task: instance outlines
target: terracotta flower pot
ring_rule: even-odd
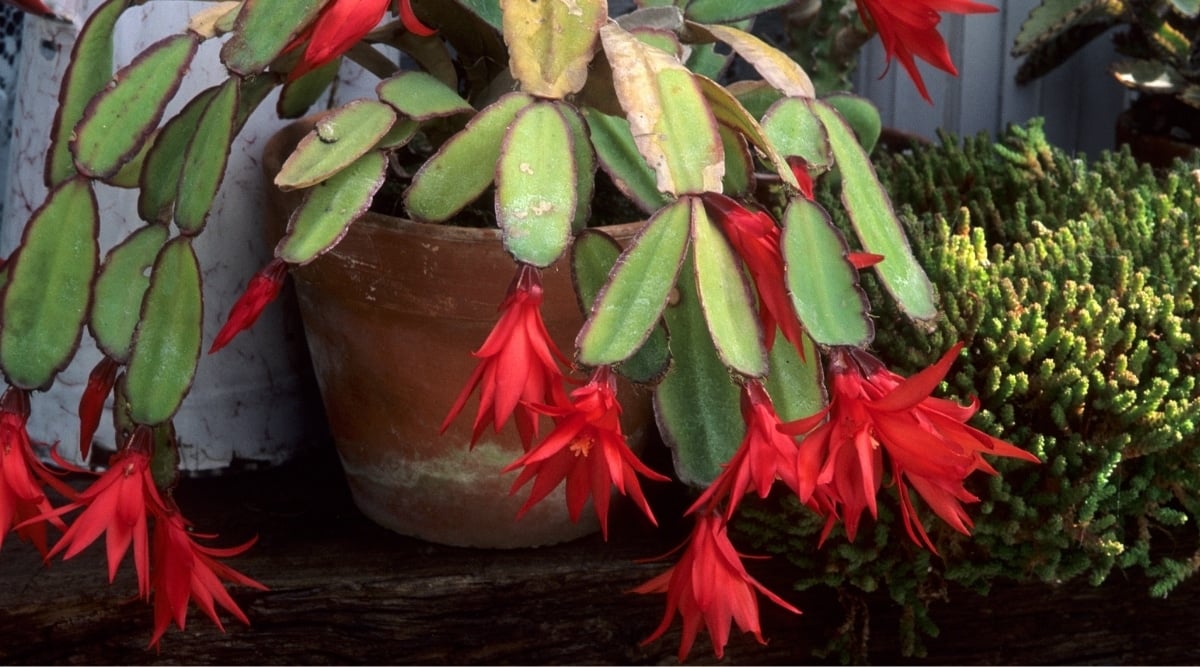
[[[472,355],[490,331],[516,266],[500,245],[498,230],[425,224],[370,213],[355,223],[337,247],[309,264],[292,271],[308,342],[331,430],[356,504],[371,520],[400,533],[450,545],[504,548],[543,545],[573,539],[599,530],[593,511],[587,507],[578,524],[570,521],[561,487],[518,521],[514,519],[529,490],[509,495],[516,472],[501,476],[500,470],[524,452],[512,423],[497,434],[489,429],[473,449],[469,445],[474,399],[443,436],[438,433],[442,421],[476,364]],[[565,262],[544,270],[545,299],[542,312],[549,332],[563,350],[570,350],[582,321]],[[635,449],[651,424],[649,394],[622,387],[623,428]],[[304,120],[281,131],[265,147],[264,170],[270,182],[287,153],[312,126]],[[289,212],[299,203],[299,196],[269,187],[268,226],[275,238],[282,236]],[[618,240],[631,238],[640,226],[636,223],[609,228]]]
[[[1186,160],[1195,155],[1200,149],[1197,144],[1163,133],[1158,133],[1148,130],[1140,119],[1145,116],[1146,112],[1131,108],[1124,111],[1119,115],[1116,124],[1116,140],[1118,145],[1129,145],[1133,158],[1157,168],[1165,169],[1171,166],[1175,159]],[[1197,112],[1188,108],[1192,115],[1191,125],[1196,125],[1195,117]]]

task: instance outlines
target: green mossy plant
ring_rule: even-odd
[[[949,581],[985,594],[995,580],[1060,583],[1081,578],[1097,586],[1115,569],[1139,569],[1152,581],[1151,594],[1161,597],[1200,568],[1195,528],[1200,517],[1200,393],[1195,376],[1200,363],[1200,165],[1179,163],[1160,176],[1123,153],[1106,153],[1090,163],[1047,145],[1040,120],[1012,129],[997,143],[982,135],[962,142],[943,134],[942,143],[878,157],[877,170],[903,220],[917,258],[938,289],[943,315],[932,330],[898,326],[879,331],[877,350],[898,372],[912,373],[928,365],[957,340],[968,347],[942,386],[946,397],[978,396],[982,407],[973,424],[1040,456],[1041,467],[996,460],[1000,477],[974,476],[972,490],[982,501],[969,508],[976,524],[970,540],[929,519],[941,558],[927,554],[887,530],[896,522],[893,506],[881,506],[879,520],[852,544],[837,530],[819,551],[811,546],[823,522],[794,503],[756,511],[741,527],[758,538],[755,547],[784,554],[800,569],[799,589],[824,584],[842,589],[843,596],[884,589],[902,607],[907,654],[922,655],[920,634],[937,635],[924,603],[945,593]],[[866,657],[852,632],[833,641],[845,658]],[[864,274],[864,285],[877,303],[887,303],[878,284]],[[900,321],[886,306],[878,314],[883,321]],[[827,188],[819,195],[832,201],[838,194]]]

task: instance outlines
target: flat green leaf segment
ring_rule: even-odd
[[[755,166],[754,161],[744,137],[726,126],[721,125],[719,129],[726,161],[723,179],[723,192],[733,197],[739,197],[746,196],[754,187],[756,181]]]
[[[780,153],[786,156],[800,156],[812,169],[825,170],[831,166],[833,158],[826,132],[820,120],[807,102],[800,98],[789,97],[781,99],[769,107],[762,119],[762,126],[770,144]]]
[[[1200,0],[1171,0],[1170,3],[1175,11],[1184,16],[1190,18],[1195,18],[1200,12]]]
[[[310,187],[329,178],[374,148],[377,144],[392,128],[396,120],[396,114],[392,107],[381,102],[363,99],[350,102],[318,120],[313,130],[303,138],[284,163],[274,182],[282,191]]]
[[[679,200],[665,207],[649,220],[643,230],[625,250],[613,269],[606,287],[597,298],[590,315],[577,340],[580,363],[591,366],[615,364],[628,358],[641,346],[657,323],[675,285],[678,274],[688,243],[692,205],[686,200]]]
[[[292,81],[287,82],[282,86],[276,110],[279,117],[287,119],[298,118],[304,115],[319,101],[321,97],[337,77],[337,73],[342,63],[341,59],[336,59],[311,71]]]
[[[798,187],[795,177],[781,154],[771,142],[759,123],[728,90],[707,77],[696,77],[715,117],[720,124],[739,133],[765,157],[766,161],[785,183],[793,187]]]
[[[178,186],[183,170],[184,159],[194,131],[210,102],[223,87],[214,86],[198,94],[184,106],[180,112],[166,122],[156,135],[144,159],[139,181],[138,212],[142,219],[149,222],[169,222],[173,216]]]
[[[121,167],[139,151],[143,143],[158,124],[167,103],[174,94],[198,45],[197,38],[189,33],[168,37],[149,47],[115,75],[116,84],[103,90],[88,104],[83,118],[76,128],[71,147],[77,167],[81,173],[95,178],[106,179],[116,174]]]
[[[494,180],[496,167],[504,137],[519,111],[533,103],[533,98],[522,93],[509,93],[480,111],[462,130],[445,142],[436,154],[427,161],[416,174],[405,196],[406,210],[414,219],[430,222],[445,222],[481,195]]]
[[[691,198],[693,249],[695,261],[695,279],[707,327],[719,355],[728,367],[745,376],[760,377],[767,373],[767,356],[755,307],[755,299],[737,256],[719,228],[710,220],[704,207],[698,198]]]
[[[202,231],[224,176],[228,159],[237,127],[237,116],[239,108],[239,79],[230,79],[225,82],[206,106],[198,124],[194,128],[186,153],[178,185],[175,208],[175,223],[182,233],[193,235]]]
[[[589,108],[584,111],[592,143],[601,167],[620,191],[644,211],[649,213],[657,210],[668,202],[669,198],[657,188],[654,174],[638,150],[628,123],[624,118],[608,115]]]
[[[244,76],[263,71],[297,36],[302,26],[308,25],[328,0],[245,0],[237,18],[235,32],[221,49],[221,60],[231,71]]]
[[[740,56],[750,63],[766,82],[789,96],[811,98],[816,94],[813,84],[807,73],[789,56],[749,33],[727,25],[707,25],[702,28],[708,31],[714,38],[728,45]]]
[[[0,301],[0,365],[10,385],[29,390],[47,387],[58,371],[65,367],[74,353],[81,334],[91,296],[91,285],[99,260],[97,202],[86,179],[76,178],[63,182],[33,215],[8,269],[9,279]]]
[[[809,335],[819,344],[865,347],[873,338],[873,324],[870,318],[867,297],[859,286],[857,271],[847,259],[848,250],[843,237],[820,206],[801,197],[795,197],[785,211],[783,223],[782,249],[785,262],[787,286],[800,319]]]
[[[134,331],[138,321],[145,292],[149,285],[147,270],[151,268],[168,237],[169,231],[166,225],[153,224],[141,228],[111,250],[105,259],[96,282],[89,326],[99,348],[109,357],[119,362],[127,362],[131,351]]]
[[[620,244],[598,229],[587,229],[577,236],[571,247],[571,262],[573,282],[584,312],[589,312],[612,267],[617,261],[621,251]],[[660,322],[653,330],[644,344],[628,359],[615,366],[616,371],[631,381],[646,384],[658,382],[667,371],[670,361],[667,332]]]
[[[920,322],[935,319],[938,313],[932,286],[924,270],[916,260],[893,209],[889,198],[878,180],[873,167],[850,127],[833,107],[814,101],[813,108],[828,134],[835,161],[842,175],[842,200],[864,251],[885,257],[874,268],[884,286],[908,316]]]
[[[686,4],[686,15],[691,20],[703,23],[728,23],[756,16],[764,12],[790,4],[793,0],[693,0]]]
[[[51,130],[51,143],[46,166],[46,184],[52,188],[76,174],[73,156],[70,151],[69,142],[75,127],[82,118],[88,102],[108,84],[113,70],[113,46],[111,36],[117,21],[130,4],[130,0],[109,0],[95,10],[84,25],[74,46],[60,94],[59,104]]]
[[[882,121],[879,111],[871,101],[859,96],[847,93],[839,93],[823,97],[822,100],[837,110],[850,126],[864,151],[870,154],[882,134]]]
[[[555,104],[556,108],[562,115],[568,129],[574,167],[576,175],[575,182],[575,213],[571,222],[572,232],[577,233],[586,228],[591,220],[592,200],[596,185],[597,157],[591,143],[586,122],[578,109],[566,104]]]
[[[663,381],[655,388],[654,401],[657,421],[666,444],[673,449],[676,472],[682,482],[697,487],[707,486],[720,473],[721,467],[735,452],[744,434],[744,423],[739,410],[739,388],[717,353],[708,332],[694,280],[683,280],[679,282],[677,302],[666,309],[664,317],[671,335],[671,352],[674,362]],[[690,255],[683,268],[689,274],[695,271]]]
[[[502,31],[502,11],[500,5],[500,0],[453,0],[469,10],[474,14],[485,21],[498,31]]]
[[[420,121],[463,113],[474,113],[473,107],[446,84],[429,74],[418,71],[407,71],[381,82],[375,89],[380,100],[392,106],[397,112],[411,119]]]
[[[544,98],[559,99],[579,91],[587,80],[587,73],[600,28],[608,19],[606,2],[548,2],[536,0],[501,0],[503,33],[509,52],[509,66],[522,91]]]
[[[625,111],[637,148],[655,174],[658,190],[675,195],[720,190],[724,166],[724,156],[715,120],[693,75],[677,61],[659,49],[646,45],[614,23],[600,30],[605,52],[613,71],[613,84],[621,106]]]
[[[374,195],[384,181],[387,163],[384,153],[372,150],[341,171],[311,189],[302,204],[292,215],[286,236],[280,241],[276,251],[278,257],[292,264],[306,264],[335,246],[345,234],[351,224],[367,210]]]
[[[764,382],[777,413],[783,421],[793,421],[816,413],[826,405],[826,394],[823,382],[823,374],[820,354],[810,337],[804,337],[804,354],[803,359],[793,346],[781,336],[777,336],[769,355],[770,370]]]
[[[543,268],[554,262],[566,249],[571,233],[577,203],[576,172],[572,135],[566,120],[555,104],[540,102],[523,109],[517,116],[505,139],[496,170],[496,190],[495,209],[505,248],[517,261]]]
[[[189,237],[178,237],[163,248],[155,262],[145,296],[126,375],[126,385],[132,419],[139,424],[154,425],[164,423],[174,415],[191,385],[201,348],[202,312],[201,281],[199,268]]]
[[[1029,53],[1050,41],[1075,26],[1091,23],[1115,24],[1125,10],[1124,3],[1107,0],[1044,0],[1030,14],[1022,25],[1012,47],[1012,55],[1018,57]]]

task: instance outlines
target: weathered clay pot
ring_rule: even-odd
[[[369,213],[356,222],[337,247],[309,264],[292,270],[305,329],[332,434],[357,506],[372,520],[397,532],[444,544],[500,548],[544,545],[573,539],[599,530],[593,511],[586,507],[579,524],[569,520],[561,487],[518,521],[514,519],[530,488],[511,496],[509,491],[517,472],[501,475],[500,470],[524,452],[512,424],[497,434],[489,429],[473,449],[468,446],[475,399],[442,436],[438,428],[477,362],[471,354],[490,332],[515,268],[512,259],[503,251],[497,230],[425,224]],[[545,299],[542,310],[548,331],[563,350],[570,350],[582,320],[564,262],[544,270]],[[623,387],[624,429],[633,447],[643,440],[651,422],[648,395]],[[302,121],[281,131],[265,146],[264,171],[271,180],[289,151],[312,125]],[[299,196],[269,187],[268,225],[276,239],[282,235],[289,211],[299,203]],[[635,223],[609,229],[618,240],[630,238],[640,226]]]

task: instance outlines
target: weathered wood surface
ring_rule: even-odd
[[[178,493],[202,530],[217,530],[230,544],[258,533],[260,542],[233,565],[271,587],[269,593],[234,588],[234,595],[253,622],[248,628],[229,618],[223,635],[193,608],[186,631],[169,630],[158,654],[146,648],[151,630],[151,608],[132,596],[135,586],[127,563],[111,587],[104,582],[103,549],[95,545],[78,558],[44,567],[33,549],[10,538],[0,558],[0,664],[341,664],[420,663],[635,664],[674,663],[678,642],[678,622],[665,638],[643,647],[639,643],[660,621],[662,597],[630,594],[626,591],[662,570],[663,564],[634,561],[663,553],[681,539],[687,527],[673,521],[657,532],[641,526],[634,515],[620,518],[608,544],[595,537],[556,547],[511,551],[479,551],[430,545],[376,528],[353,509],[335,461],[324,458],[280,470],[185,482]],[[930,656],[920,662],[941,664],[1198,663],[1200,648],[1194,622],[1200,587],[1192,581],[1164,601],[1149,599],[1145,582],[1118,579],[1100,587],[1005,586],[985,599],[960,591],[933,609],[942,637],[929,641]],[[791,664],[814,661],[811,653],[843,619],[840,606],[832,592],[789,592],[787,565],[776,560],[750,563],[753,573],[806,611],[801,618],[764,606],[766,647],[735,633],[725,656],[728,663]],[[871,602],[871,660],[877,663],[913,662],[899,656],[896,607],[883,598]],[[675,491],[659,492],[659,518],[677,514],[684,501]],[[692,650],[693,664],[715,662],[706,638]]]

